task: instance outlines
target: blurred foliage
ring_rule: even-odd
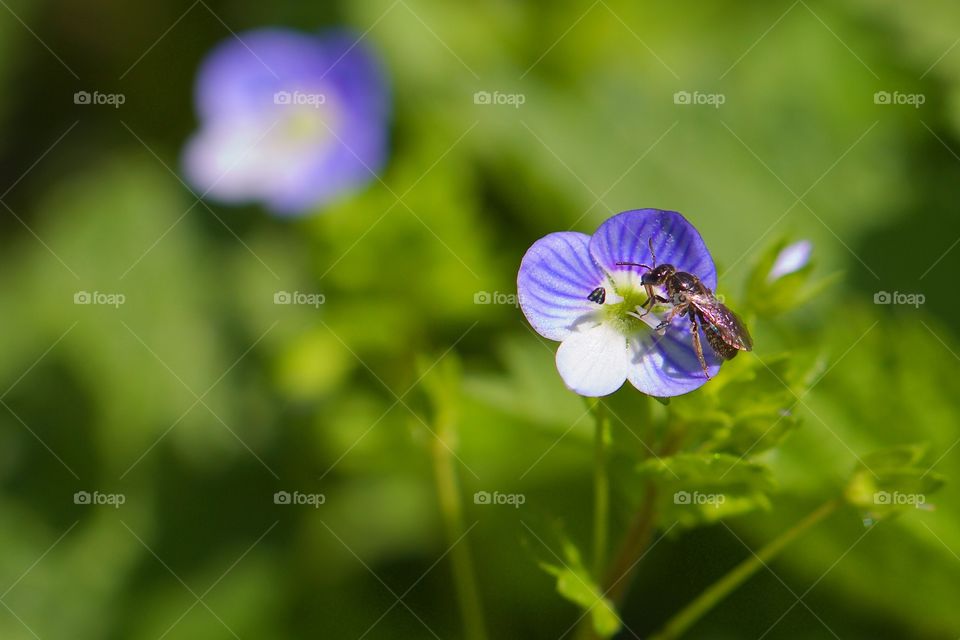
[[[644,206],[680,210],[701,230],[719,267],[720,291],[751,328],[757,351],[734,358],[703,391],[659,405],[626,388],[611,397],[612,545],[617,545],[653,485],[659,531],[620,610],[595,606],[592,623],[603,633],[647,635],[727,570],[826,500],[845,493],[850,501],[700,621],[691,637],[958,637],[960,518],[959,376],[960,301],[951,294],[960,259],[955,187],[960,169],[960,48],[954,48],[960,7],[940,0],[909,4],[884,1],[665,4],[414,0],[313,3],[232,1],[149,4],[10,0],[0,12],[0,80],[8,89],[0,114],[2,189],[0,381],[0,557],[0,637],[90,639],[361,637],[457,637],[461,634],[445,531],[429,455],[435,438],[425,427],[429,384],[456,424],[455,457],[470,548],[492,638],[553,638],[570,629],[601,584],[576,559],[590,545],[592,417],[555,374],[555,345],[534,334],[511,301],[520,257],[533,240],[553,230],[591,231],[613,212]],[[313,30],[329,24],[352,24],[384,58],[394,91],[393,156],[379,182],[303,221],[279,221],[252,207],[229,209],[198,201],[177,179],[180,146],[195,124],[191,110],[193,73],[205,52],[231,32],[270,24]],[[772,284],[764,278],[779,247],[799,236],[815,242],[812,265]],[[922,508],[879,509],[874,492],[933,493]],[[73,104],[76,90],[125,93],[121,109]],[[723,92],[722,107],[673,104],[676,91]],[[925,306],[875,305],[877,291],[923,292]],[[877,90],[925,94],[922,107],[874,104]],[[321,306],[275,305],[277,291],[323,292]],[[522,107],[474,104],[477,91],[525,94]],[[77,491],[125,494],[121,507],[74,504]],[[724,503],[684,508],[673,499],[678,491],[730,496]],[[80,291],[124,294],[120,307],[73,304]],[[524,494],[523,506],[473,503],[478,491]],[[322,506],[274,503],[277,491],[325,495]],[[455,353],[463,382],[448,389],[445,366]]]
[[[929,466],[921,464],[925,447],[901,446],[865,455],[861,460],[845,492],[846,499],[853,505],[867,510],[872,520],[903,512],[905,507],[922,508],[926,502],[926,497],[939,489],[944,483],[943,475],[930,471]]]
[[[665,523],[676,522],[684,526],[700,525],[749,511],[757,507],[769,508],[769,501],[766,494],[774,488],[773,481],[768,469],[761,465],[743,462],[740,458],[727,454],[696,455],[684,454],[664,459],[659,459],[645,463],[639,468],[642,476],[651,476],[657,485],[661,487],[658,512]]]

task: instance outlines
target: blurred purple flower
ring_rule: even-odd
[[[767,281],[772,281],[800,270],[808,264],[812,252],[813,244],[808,240],[801,240],[787,246],[779,252],[771,269],[767,277]]]
[[[370,181],[384,165],[388,155],[387,122],[390,107],[388,89],[379,64],[370,50],[353,33],[334,31],[315,36],[285,29],[265,29],[244,33],[215,47],[202,63],[196,81],[195,98],[200,128],[185,145],[183,164],[187,178],[203,195],[228,203],[259,201],[276,213],[288,215],[304,214]]]
[[[656,310],[640,319],[632,315],[648,299],[639,279],[644,268],[616,265],[617,261],[653,264],[647,241],[652,241],[658,264],[667,263],[698,276],[707,287],[714,290],[717,278],[713,261],[699,233],[681,214],[671,211],[644,209],[623,212],[605,221],[592,236],[574,232],[551,233],[534,243],[523,258],[517,279],[520,308],[536,331],[548,339],[562,341],[556,356],[557,369],[568,388],[583,396],[603,396],[615,392],[627,380],[641,392],[660,397],[682,395],[707,382],[693,346],[689,320],[677,318],[662,332],[653,331],[661,319]],[[711,377],[719,371],[720,359],[707,347],[703,351]],[[603,286],[604,301],[594,303],[592,293]],[[708,343],[701,327],[701,344]]]

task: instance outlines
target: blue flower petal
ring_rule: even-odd
[[[325,203],[338,196],[361,187],[375,178],[386,163],[389,151],[388,139],[389,93],[386,80],[377,60],[358,35],[348,31],[333,31],[322,36],[322,57],[316,61],[317,83],[325,87],[331,114],[323,133],[326,140],[310,162],[304,163],[296,184],[276,190],[265,199],[270,208],[281,213],[296,213]]]
[[[320,41],[314,36],[290,30],[273,28],[250,31],[226,39],[214,48],[204,60],[198,72],[195,87],[196,108],[201,119],[223,118],[243,114],[276,112],[284,105],[278,105],[274,99],[275,93],[282,91],[300,91],[304,93],[323,92],[324,85],[318,81],[324,70],[324,52]]]
[[[623,212],[609,219],[598,228],[590,242],[590,251],[595,261],[608,272],[631,271],[638,274],[643,272],[643,268],[618,266],[616,262],[633,262],[653,265],[653,259],[648,246],[651,237],[657,264],[670,263],[678,269],[698,276],[705,285],[712,290],[716,288],[717,276],[712,258],[698,231],[680,213],[655,209],[637,209]]]
[[[361,121],[384,121],[389,117],[391,109],[390,92],[386,74],[374,52],[363,41],[363,35],[347,30],[331,30],[320,35],[324,58],[320,68],[324,71],[321,75],[322,81],[334,87],[341,100],[351,105],[350,112],[342,115]]]
[[[389,91],[379,63],[356,33],[336,30],[317,36],[284,29],[260,29],[228,39],[206,57],[196,79],[196,104],[202,127],[189,142],[184,153],[184,165],[188,180],[209,197],[232,203],[260,200],[278,214],[305,213],[373,180],[385,164],[388,154]]]
[[[519,304],[525,316],[536,331],[545,337],[554,340],[562,340],[579,327],[599,323],[598,305],[587,299],[592,291],[606,282],[606,274],[593,262],[588,249],[590,237],[584,234],[573,232],[558,232],[547,235],[535,242],[523,257],[517,280]]]
[[[630,341],[630,362],[627,374],[628,379],[640,392],[659,397],[669,397],[685,394],[698,388],[707,382],[692,343],[689,320],[676,318],[663,335],[645,332],[637,334]],[[719,371],[721,361],[707,341],[701,326],[700,338],[710,377],[715,376]]]

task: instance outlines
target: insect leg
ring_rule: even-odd
[[[691,323],[691,333],[695,350],[705,376],[709,379],[709,373],[704,356],[699,333],[699,328],[695,314],[691,313],[690,315]]]
[[[635,317],[641,318],[651,312],[653,307],[657,303],[665,303],[669,300],[655,293],[653,289],[652,285],[644,285],[647,295],[647,299],[641,307],[644,311]]]
[[[675,316],[680,315],[682,316],[686,311],[685,307],[673,306],[668,315],[654,330],[660,330],[665,328],[670,325],[671,322]]]

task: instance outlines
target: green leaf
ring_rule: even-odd
[[[785,436],[800,423],[793,409],[803,386],[797,379],[796,368],[789,354],[772,356],[746,355],[726,363],[721,374],[700,392],[676,398],[671,407],[673,420],[686,435],[684,448],[730,454],[755,456],[779,444]]]
[[[556,589],[561,596],[589,612],[594,630],[600,637],[607,638],[617,633],[621,627],[621,621],[612,602],[602,595],[598,586],[583,565],[579,551],[573,543],[568,540],[563,540],[563,553],[565,560],[563,566],[549,563],[540,563],[541,568],[557,578]]]
[[[556,370],[554,354],[556,345],[534,337],[528,331],[519,336],[505,339],[497,345],[496,351],[507,373],[498,375],[473,373],[465,381],[465,391],[471,396],[509,415],[541,425],[550,427],[562,433],[569,429],[572,417],[580,416],[585,410],[579,397],[566,389]],[[590,419],[584,418],[581,423],[587,435],[592,432]]]
[[[775,488],[773,477],[767,466],[728,454],[681,454],[667,458],[652,459],[640,464],[637,469],[640,476],[654,481],[658,489],[658,508],[664,523],[676,522],[686,527],[698,526],[759,508],[769,508],[768,493]]]
[[[892,469],[914,466],[922,460],[929,448],[926,442],[908,445],[899,445],[875,451],[862,457],[858,466],[861,468],[866,467],[872,469]]]

